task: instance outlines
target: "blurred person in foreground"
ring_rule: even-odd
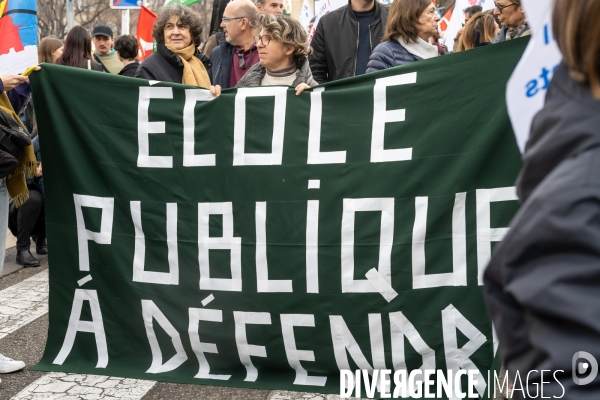
[[[57,60],[56,64],[63,65],[97,71],[104,71],[103,66],[91,60],[91,37],[87,30],[81,26],[76,26],[71,29],[67,35],[62,55]]]
[[[297,20],[287,17],[270,15],[261,15],[259,19],[261,29],[255,40],[260,58],[260,62],[251,67],[235,87],[262,86],[294,86],[298,95],[305,89],[318,85],[312,76],[307,57],[310,52],[308,45],[306,32]],[[214,96],[219,96],[221,88],[217,86],[210,89]]]
[[[494,14],[498,19],[502,27],[493,41],[493,43],[497,43],[522,37],[531,35],[531,31],[529,26],[527,23],[525,13],[520,0],[497,0],[495,3]]]
[[[544,108],[534,118],[524,156],[524,164],[517,182],[517,191],[522,207],[512,221],[508,234],[496,247],[491,261],[484,274],[484,289],[488,310],[493,320],[499,341],[499,350],[511,380],[519,373],[526,392],[515,391],[513,398],[526,398],[527,389],[534,394],[542,384],[544,397],[584,400],[597,400],[600,392],[600,377],[586,384],[575,379],[584,378],[578,368],[586,363],[590,370],[598,371],[596,362],[600,357],[600,213],[600,80],[600,0],[555,0],[553,15],[554,36],[564,57],[547,91]],[[593,358],[583,359],[580,352],[588,352]]]
[[[119,59],[124,65],[118,75],[125,76],[134,77],[137,70],[140,64],[136,58],[138,51],[138,44],[135,36],[131,35],[122,35],[115,40],[114,47]]]
[[[64,49],[64,45],[63,41],[53,36],[48,36],[41,40],[38,47],[38,63],[56,63],[62,54]]]
[[[435,6],[431,0],[396,0],[392,3],[382,43],[376,47],[370,57],[367,67],[367,73],[373,72],[408,63],[440,56],[440,50],[438,46],[430,44],[429,40],[438,33],[438,23],[440,19],[436,11]]]
[[[466,24],[462,35],[455,50],[457,52],[468,50],[478,47],[491,44],[500,29],[494,17],[490,11],[486,12],[480,13],[472,17]]]
[[[153,30],[153,36],[157,43],[157,51],[151,54],[138,68],[135,77],[153,80],[179,83],[206,88],[210,88],[210,81],[207,69],[211,64],[206,56],[198,51],[197,47],[201,44],[202,25],[200,16],[190,8],[178,4],[174,4],[161,9]]]

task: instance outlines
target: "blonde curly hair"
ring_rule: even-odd
[[[297,68],[301,68],[308,56],[312,53],[312,49],[308,45],[308,37],[306,31],[297,20],[284,16],[264,14],[260,16],[253,27],[257,33],[262,29],[268,32],[273,40],[280,41],[283,45],[295,48],[292,56]]]

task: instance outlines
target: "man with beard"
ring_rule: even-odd
[[[253,27],[256,23],[258,16],[258,10],[251,0],[234,0],[226,6],[220,26],[224,30],[225,37],[213,51],[210,56],[212,66],[209,72],[212,85],[218,85],[222,88],[234,87],[249,68],[259,62],[258,52],[255,45]]]

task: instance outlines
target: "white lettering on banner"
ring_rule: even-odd
[[[206,102],[214,99],[210,91],[198,89],[185,89],[186,99],[183,116],[184,126],[184,143],[183,166],[187,167],[204,166],[216,166],[216,154],[209,154],[195,155],[195,107],[197,102],[200,101]]]
[[[306,277],[307,293],[319,293],[318,259],[318,244],[319,222],[319,200],[309,200],[307,203],[307,216],[306,239]]]
[[[75,293],[67,330],[63,344],[59,353],[52,364],[62,365],[70,353],[74,344],[77,332],[81,332],[94,333],[98,355],[98,360],[96,368],[106,368],[109,359],[106,338],[101,311],[96,290],[79,289],[75,289]],[[81,321],[81,314],[84,300],[88,302],[91,310],[92,321]]]
[[[165,121],[155,122],[149,122],[149,108],[151,99],[173,99],[173,93],[172,88],[166,87],[140,87],[138,107],[138,153],[137,166],[143,168],[173,168],[173,161],[171,156],[149,156],[149,135],[166,133]]]
[[[389,314],[393,365],[394,370],[407,370],[405,358],[405,337],[411,345],[422,357],[422,365],[418,368],[422,371],[429,369],[435,369],[436,366],[435,353],[424,341],[411,322],[406,318],[402,312],[394,312]]]
[[[442,322],[444,342],[445,357],[447,369],[457,374],[461,369],[469,371],[473,370],[479,378],[476,385],[478,391],[481,396],[485,395],[486,383],[477,367],[469,357],[475,353],[481,346],[487,342],[487,338],[470,322],[451,304],[442,311]],[[458,329],[470,340],[459,350],[456,332]],[[457,392],[461,389],[461,383],[460,379],[455,379],[455,384]],[[457,397],[453,397],[448,400],[453,400]]]
[[[287,93],[288,87],[255,87],[253,88],[241,88],[237,89],[235,100],[234,133],[233,162],[233,166],[254,165],[282,165],[283,148],[285,127],[285,120]],[[273,132],[271,153],[262,153],[258,154],[245,152],[246,129],[246,99],[254,97],[274,97],[275,106],[273,113]]]
[[[233,237],[233,221],[232,202],[227,202],[221,203],[215,202],[198,204],[198,234],[199,254],[200,282],[199,286],[201,290],[242,291],[241,256],[241,237]],[[230,250],[231,278],[210,278],[209,252],[210,250]],[[222,227],[223,233],[222,237],[209,237],[209,219],[210,215],[222,215]]]
[[[308,350],[297,350],[294,332],[294,327],[315,327],[315,322],[314,315],[310,314],[281,314],[282,334],[287,358],[290,365],[296,372],[296,377],[294,381],[294,385],[325,386],[327,377],[309,376],[307,372],[302,366],[300,361],[315,361],[314,351]]]
[[[85,195],[73,194],[75,207],[78,241],[79,263],[79,269],[82,271],[89,271],[89,260],[88,241],[91,240],[99,244],[111,244],[114,207],[114,198],[90,196]],[[93,232],[85,228],[82,207],[97,208],[102,210],[101,215],[100,232]]]
[[[146,372],[154,374],[172,371],[177,368],[186,361],[188,357],[184,349],[179,332],[173,326],[162,312],[152,300],[141,300],[144,324],[151,349],[152,355],[152,363],[150,367]],[[176,353],[173,357],[163,364],[162,361],[162,353],[154,330],[153,321],[154,319],[160,326],[170,337]]]
[[[484,189],[476,189],[477,218],[477,250],[478,272],[478,284],[483,286],[483,276],[491,257],[491,242],[501,242],[508,232],[510,228],[490,228],[491,220],[491,209],[490,205],[492,202],[511,201],[519,200],[516,193],[516,187],[505,187],[507,188]]]
[[[145,263],[145,237],[142,226],[141,205],[141,201],[130,201],[131,214],[135,230],[135,247],[133,263],[133,281],[138,282],[171,285],[179,285],[179,268],[178,255],[177,232],[177,203],[167,203],[166,208],[167,217],[166,222],[169,272],[165,272],[145,271],[144,267]]]
[[[379,274],[383,277],[390,287],[392,287],[391,274],[391,256],[393,243],[394,229],[394,198],[367,198],[365,199],[343,199],[343,205],[341,257],[342,259],[342,293],[376,293],[379,291],[366,279],[354,280],[354,248],[355,226],[355,216],[356,212],[367,211],[381,211],[380,236],[378,269]]]
[[[229,380],[232,375],[226,375],[210,374],[210,367],[204,353],[219,354],[216,345],[217,344],[201,342],[198,331],[199,325],[199,321],[223,322],[222,310],[189,308],[189,324],[188,331],[192,348],[198,360],[200,368],[195,378],[221,380]]]
[[[346,151],[326,152],[320,152],[322,116],[322,94],[325,89],[323,88],[314,88],[310,95],[311,99],[310,119],[308,145],[308,155],[307,164],[329,164],[346,163]]]
[[[257,292],[293,292],[292,284],[292,280],[269,280],[268,275],[267,247],[266,230],[266,224],[267,202],[256,202],[255,220],[256,224],[256,263],[257,285]]]
[[[425,269],[426,265],[425,256],[426,231],[428,204],[428,197],[419,197],[415,198],[415,220],[413,229],[412,248],[412,259],[413,289],[419,289],[446,286],[467,286],[466,243],[466,219],[465,215],[466,199],[466,193],[456,193],[455,198],[452,222],[453,272],[449,273],[431,274],[427,275]]]
[[[388,150],[384,148],[385,127],[387,123],[406,121],[405,120],[406,109],[387,110],[387,87],[417,83],[417,72],[412,73],[376,79],[374,89],[374,107],[371,152],[371,163],[384,162],[403,161],[412,160],[412,148],[398,149],[390,149]]]
[[[236,343],[240,359],[240,360],[247,370],[247,375],[244,381],[251,382],[255,382],[258,377],[258,371],[251,361],[251,356],[260,357],[266,357],[267,355],[265,346],[252,345],[248,344],[246,329],[246,324],[254,324],[271,325],[271,317],[270,313],[262,312],[248,312],[234,311],[235,333]]]
[[[345,370],[350,370],[350,366],[346,351],[350,354],[354,362],[360,369],[369,371],[372,374],[374,370],[386,369],[385,364],[385,357],[383,339],[383,331],[382,327],[381,314],[369,314],[369,328],[373,366],[371,367],[345,322],[342,316],[336,315],[329,315],[330,324],[335,360],[340,371]],[[344,384],[349,384],[349,382],[344,382]],[[346,386],[348,389],[352,387]]]

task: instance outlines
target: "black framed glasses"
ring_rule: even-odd
[[[254,37],[254,41],[256,44],[261,43],[263,47],[264,46],[268,46],[272,38],[270,35],[265,35],[259,36],[261,35],[257,35],[255,36]]]
[[[509,7],[517,5],[516,3],[512,3],[508,5],[504,6],[499,5],[498,3],[494,2],[495,8],[497,8],[499,10],[500,14],[502,14],[504,9]]]
[[[244,19],[246,17],[230,17],[232,18],[227,17],[223,17],[222,19],[222,23],[224,23],[234,20]]]

